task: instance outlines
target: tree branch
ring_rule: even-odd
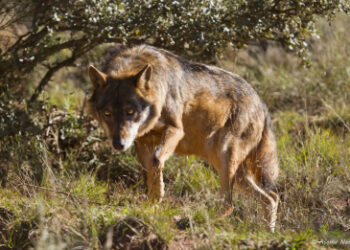
[[[62,68],[68,66],[72,66],[75,60],[79,58],[79,57],[87,52],[99,44],[103,38],[99,37],[93,41],[89,44],[76,50],[77,51],[73,51],[72,56],[57,64],[53,67],[49,67],[49,69],[41,80],[39,84],[36,88],[33,94],[29,100],[29,104],[30,103],[36,100],[46,85],[47,85],[54,74],[55,73]]]
[[[41,80],[39,84],[36,88],[34,92],[29,101],[29,103],[35,101],[44,88],[48,83],[55,72],[56,72],[63,67],[72,65],[76,59],[76,57],[74,54],[73,56],[59,63],[55,66],[51,68],[47,71],[45,75]]]

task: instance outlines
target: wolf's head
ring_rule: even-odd
[[[151,81],[152,71],[152,65],[146,65],[136,73],[130,76],[116,76],[108,75],[98,70],[93,66],[89,66],[89,75],[93,85],[93,93],[88,102],[88,110],[91,115],[99,121],[107,136],[111,141],[114,148],[120,151],[126,151],[132,144],[134,139],[150,130],[156,119],[159,115],[153,94]]]

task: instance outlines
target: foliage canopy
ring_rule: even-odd
[[[304,58],[307,47],[306,38],[311,34],[316,33],[314,22],[317,16],[327,17],[330,21],[337,11],[349,11],[349,3],[345,0],[324,0],[320,1],[308,0],[234,0],[176,0],[156,0],[140,1],[118,0],[10,0],[0,4],[0,29],[1,35],[0,74],[1,87],[5,92],[10,90],[15,93],[23,91],[23,81],[40,65],[45,67],[46,72],[42,77],[31,99],[35,99],[49,81],[55,72],[66,66],[72,66],[75,61],[87,52],[101,44],[111,42],[130,44],[148,43],[158,47],[164,48],[197,60],[212,61],[228,46],[240,48],[253,41],[270,40],[279,42],[286,48],[295,52]],[[14,30],[22,27],[20,32]]]

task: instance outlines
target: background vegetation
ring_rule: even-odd
[[[339,6],[344,9],[345,1],[324,1],[323,5],[307,1],[222,1],[232,13],[226,36],[225,25],[216,17],[222,9],[212,8],[209,1],[170,1],[151,1],[144,3],[124,5],[133,1],[120,1],[117,9],[131,10],[132,16],[114,15],[108,11],[112,1],[8,1],[1,8],[1,17],[0,89],[0,249],[71,249],[136,248],[205,249],[240,248],[245,249],[348,248],[350,239],[350,36],[350,16],[338,15],[330,26],[327,18],[317,19],[316,14],[331,18]],[[147,202],[139,166],[133,148],[124,154],[117,154],[104,143],[104,135],[94,122],[84,116],[83,107],[90,84],[86,77],[86,66],[92,62],[102,62],[109,41],[133,43],[147,42],[176,51],[192,59],[212,61],[224,68],[239,74],[250,82],[270,108],[276,133],[281,172],[277,185],[281,199],[276,233],[270,233],[261,219],[261,208],[253,199],[236,192],[234,214],[225,220],[219,220],[217,212],[220,206],[218,178],[212,167],[196,157],[172,157],[165,166],[166,197],[160,205]],[[309,45],[311,68],[300,67],[305,52],[304,41]],[[286,25],[291,23],[294,28],[285,34],[274,24]],[[140,19],[159,17],[155,26],[141,26],[154,23]],[[268,19],[273,11],[281,11],[276,20]],[[113,23],[111,31],[101,32],[101,27],[109,27],[107,21]],[[177,42],[182,36],[186,44],[170,42],[174,34]],[[254,16],[267,21],[261,26],[258,20],[246,19]],[[244,20],[252,36],[247,35],[247,30],[239,20]],[[59,69],[75,63],[78,67]],[[295,37],[295,43],[288,44],[290,37]],[[210,12],[206,15],[199,11],[205,8]],[[289,45],[296,53],[287,52]],[[171,22],[168,13],[175,13]],[[120,33],[120,27],[124,27],[126,33]],[[265,23],[273,30],[265,30]],[[188,18],[182,13],[193,13]],[[207,39],[201,40],[202,31]],[[249,44],[245,49],[236,49]]]

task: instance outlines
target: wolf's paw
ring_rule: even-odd
[[[161,159],[158,154],[154,154],[153,159],[153,168],[157,170],[161,170],[164,164],[164,160]]]
[[[223,206],[222,212],[219,218],[221,219],[225,218],[230,215],[231,215],[234,209],[234,206],[232,205],[228,205],[224,207]]]
[[[162,190],[158,190],[161,192],[149,192],[148,195],[148,199],[152,202],[156,203],[160,203],[161,202],[164,195],[165,194],[160,191]]]
[[[153,160],[153,166],[155,169],[159,169],[161,166],[161,162],[156,155],[154,155]]]

